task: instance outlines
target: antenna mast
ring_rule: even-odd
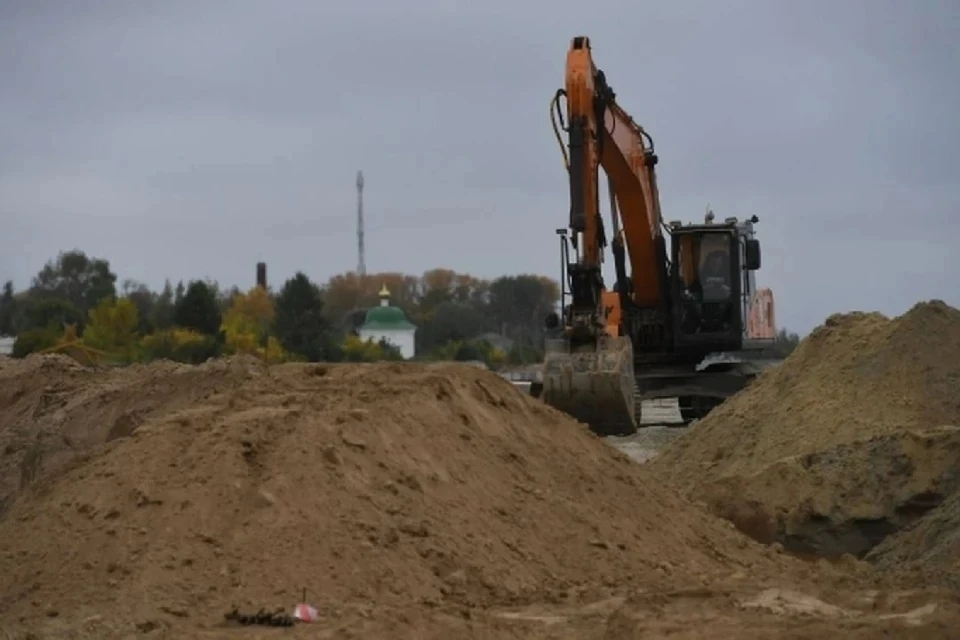
[[[362,277],[366,275],[365,258],[364,233],[363,202],[363,196],[364,180],[362,171],[358,171],[356,180],[357,194],[357,226],[358,248],[358,259],[357,274]]]

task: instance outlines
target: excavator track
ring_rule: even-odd
[[[635,381],[635,396],[637,421],[640,426],[658,425],[673,426],[682,426],[703,418],[719,405],[746,387],[762,371],[763,365],[747,360],[717,362],[705,369],[686,367],[663,368],[653,371],[649,369],[637,370]],[[646,403],[652,409],[651,404],[661,405],[650,412],[660,415],[660,421],[643,413],[642,406]]]
[[[643,398],[643,390],[639,382],[635,382],[635,416],[639,428],[654,426],[682,427],[689,422],[684,418],[678,398]]]
[[[602,337],[590,349],[570,350],[569,345],[547,352],[543,368],[543,385],[540,397],[547,404],[570,415],[589,426],[594,433],[601,436],[628,435],[637,432],[633,348],[628,337]]]

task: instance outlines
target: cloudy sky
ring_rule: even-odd
[[[356,267],[355,176],[360,168],[366,176],[367,270],[419,272],[438,265],[490,278],[508,272],[556,273],[559,260],[554,230],[565,224],[568,208],[566,177],[548,119],[548,101],[563,82],[565,52],[572,35],[586,34],[621,103],[656,138],[665,217],[700,220],[708,202],[720,217],[758,215],[765,262],[759,281],[775,290],[779,323],[806,332],[835,310],[872,309],[899,314],[917,300],[938,297],[960,307],[960,185],[960,3],[956,0],[675,0],[671,2],[540,0],[425,0],[346,2],[307,0],[167,0],[163,2],[10,0],[0,3],[0,275],[22,287],[57,250],[76,248],[109,259],[118,274],[160,286],[166,278],[210,277],[227,284],[252,285],[255,261],[267,261],[273,283],[302,270],[318,281]]]

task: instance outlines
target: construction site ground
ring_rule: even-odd
[[[265,365],[251,357],[232,357],[194,366],[163,362],[112,369],[84,368],[62,355],[0,360],[0,639],[223,638],[781,638],[956,638],[960,623],[960,498],[957,493],[958,358],[945,347],[960,328],[959,311],[930,302],[895,320],[864,314],[831,318],[778,367],[690,429],[653,427],[627,439],[606,441],[490,372],[457,364]],[[286,629],[235,626],[224,613],[291,610],[304,599],[319,611],[319,621]]]

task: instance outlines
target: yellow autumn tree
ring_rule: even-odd
[[[264,335],[268,332],[275,315],[274,303],[267,290],[256,285],[246,293],[242,293],[235,296],[229,309],[241,314],[255,324],[260,332]]]
[[[285,359],[285,355],[278,341],[268,334],[275,315],[273,302],[268,292],[263,287],[255,287],[247,292],[235,295],[228,310],[224,315],[221,328],[224,333],[226,347],[230,352],[256,355],[270,362],[280,362]]]
[[[260,351],[260,356],[268,363],[279,363],[287,361],[290,355],[285,351],[277,338],[273,336],[269,336],[264,347]]]
[[[89,311],[89,320],[83,334],[83,341],[86,346],[118,356],[125,362],[131,362],[134,358],[139,320],[137,306],[127,298],[105,298],[94,308]]]

